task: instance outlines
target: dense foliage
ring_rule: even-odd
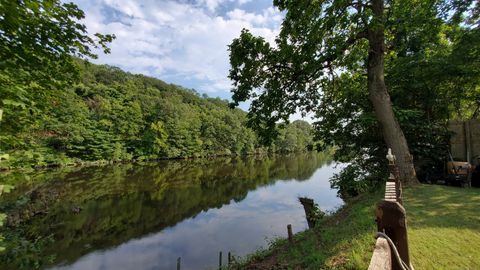
[[[426,1],[414,6],[392,5],[390,11],[393,17],[400,18],[403,23],[392,25],[387,32],[387,45],[390,49],[385,60],[386,81],[389,89],[397,118],[409,143],[416,167],[420,180],[433,171],[441,171],[448,152],[449,132],[447,128],[449,119],[467,119],[478,118],[480,85],[480,45],[478,20],[462,13],[467,9],[458,2],[457,10],[446,6],[444,1]],[[324,88],[324,94],[321,99],[324,106],[318,106],[316,113],[320,120],[315,124],[317,135],[327,142],[340,146],[335,158],[345,161],[354,161],[343,172],[332,179],[333,184],[342,188],[345,194],[354,195],[381,184],[386,172],[385,159],[386,146],[382,140],[378,124],[375,120],[365,84],[366,78],[362,72],[362,66],[352,65],[348,70],[336,76],[334,81]],[[465,2],[466,6],[472,8],[476,6]],[[450,10],[450,14],[445,14],[441,11]]]
[[[314,112],[318,121],[314,124],[318,138],[329,144],[338,146],[335,159],[351,163],[343,172],[332,179],[332,184],[342,189],[345,195],[354,195],[379,185],[386,177],[386,155],[388,142],[384,122],[398,122],[404,135],[409,143],[408,147],[417,167],[433,168],[447,153],[448,134],[446,126],[448,120],[454,118],[464,119],[479,116],[480,64],[479,15],[480,4],[474,1],[450,1],[446,0],[416,1],[383,1],[385,15],[377,18],[372,15],[374,1],[274,1],[275,5],[287,13],[274,46],[262,38],[254,36],[246,28],[230,46],[230,76],[235,85],[233,98],[235,102],[253,99],[249,112],[249,123],[267,137],[275,134],[276,121],[288,119],[289,115],[297,111]],[[385,80],[389,95],[383,95],[383,104],[392,102],[396,121],[380,121],[381,115],[375,105],[375,91],[371,91],[370,57],[373,34],[379,26],[384,27],[384,37],[379,42],[384,42],[384,73],[376,75]],[[402,156],[397,162],[410,157]]]
[[[35,105],[42,102],[42,93],[35,93],[42,88],[51,90],[54,88],[67,84],[73,80],[77,74],[72,55],[81,58],[96,58],[96,54],[92,52],[92,48],[102,49],[107,54],[109,50],[106,45],[113,40],[114,36],[97,33],[93,37],[88,34],[85,26],[79,22],[85,15],[74,3],[62,3],[58,0],[48,0],[44,1],[30,0],[14,1],[0,0],[0,122],[5,111],[7,117],[17,113],[24,115],[38,113],[40,108]],[[0,143],[0,162],[9,159],[9,154],[2,152],[3,143]],[[12,186],[0,185],[0,194],[9,190]],[[25,122],[18,122],[17,127],[26,127]],[[0,213],[0,227],[2,224],[4,215]],[[9,137],[0,136],[0,142]],[[0,234],[0,241],[4,238]]]
[[[33,0],[16,1],[0,0],[0,116],[4,111],[4,121],[1,127],[0,142],[0,161],[9,159],[9,153],[5,154],[4,149],[10,149],[25,148],[26,144],[15,137],[38,124],[44,108],[50,104],[49,97],[79,78],[76,62],[73,56],[84,59],[98,57],[91,49],[102,49],[105,54],[109,52],[107,44],[113,40],[114,36],[97,33],[92,36],[87,32],[86,26],[81,23],[85,13],[72,3],[62,3],[58,0],[39,1]]]
[[[0,133],[2,149],[10,154],[10,158],[0,164],[4,167],[41,166],[87,161],[118,161],[166,158],[182,158],[218,155],[249,154],[280,151],[285,152],[304,151],[313,144],[310,124],[303,121],[297,121],[285,127],[273,145],[268,148],[260,146],[255,133],[245,126],[245,112],[239,109],[229,109],[228,102],[217,98],[201,97],[195,91],[172,85],[156,79],[127,73],[113,67],[88,64],[78,61],[80,81],[72,85],[55,91],[26,88],[32,100],[38,100],[34,108],[6,107]]]

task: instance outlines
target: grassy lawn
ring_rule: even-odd
[[[405,207],[407,211],[409,246],[413,264],[416,269],[480,269],[480,189],[476,188],[466,189],[455,187],[423,185],[412,189],[406,189],[405,194]]]
[[[407,212],[408,232],[412,262],[416,269],[480,269],[480,188],[465,189],[456,187],[422,185],[417,187],[405,190],[404,201]],[[383,191],[372,194],[365,194],[355,199],[335,214],[326,218],[314,229],[295,235],[294,243],[290,244],[285,240],[279,240],[273,243],[270,249],[258,252],[250,257],[247,265],[240,265],[240,269],[367,269],[372,253],[375,240],[376,225],[374,221],[374,211],[376,203],[383,197]]]

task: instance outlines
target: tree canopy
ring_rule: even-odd
[[[11,1],[7,0],[0,0],[0,52],[2,73],[16,72],[16,79],[22,78],[26,81],[34,79],[36,82],[51,85],[55,82],[63,80],[69,80],[75,73],[75,67],[72,56],[82,58],[95,58],[98,56],[91,50],[99,48],[105,53],[109,52],[107,44],[114,39],[114,35],[95,33],[92,38],[88,33],[85,25],[80,22],[86,15],[74,3],[62,3],[57,0],[38,1],[34,0]],[[23,73],[21,77],[17,75],[20,69]]]
[[[408,136],[413,154],[417,152],[416,137],[422,136],[420,132],[411,132],[413,126],[431,127],[452,116],[452,105],[463,108],[472,103],[464,93],[473,98],[478,87],[478,44],[473,37],[478,31],[478,3],[470,1],[273,1],[278,8],[286,12],[281,31],[275,40],[275,44],[270,44],[261,37],[254,36],[246,28],[230,45],[230,77],[234,83],[233,93],[234,105],[241,101],[252,100],[249,112],[249,123],[263,135],[275,134],[276,121],[288,121],[288,117],[297,110],[316,113],[316,130],[323,139],[339,146],[338,157],[343,160],[356,161],[362,170],[357,170],[361,176],[380,169],[380,158],[385,156],[386,146],[394,148],[393,140],[388,140],[386,130],[391,129],[396,137]],[[378,111],[376,104],[383,104],[388,109],[391,93],[394,106],[390,110],[396,115],[385,121],[381,121],[388,110]],[[373,80],[385,78],[389,93],[382,91],[378,102],[375,101],[381,81]],[[444,112],[436,115],[435,121],[426,122],[416,118],[425,113]],[[380,69],[372,70],[372,62],[384,67],[384,72]],[[375,163],[364,164],[371,158],[375,158]],[[402,129],[395,128],[395,122],[400,122]],[[377,52],[377,59],[372,58],[372,52]],[[474,43],[466,46],[466,39]]]

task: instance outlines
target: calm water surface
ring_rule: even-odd
[[[52,269],[176,269],[176,259],[181,256],[182,269],[213,269],[218,263],[218,252],[223,251],[224,265],[228,251],[237,256],[243,256],[267,245],[273,239],[286,236],[286,224],[292,224],[294,233],[307,228],[304,210],[298,200],[298,196],[306,196],[314,199],[323,210],[332,211],[342,205],[342,200],[337,197],[337,191],[330,188],[328,178],[340,170],[340,166],[330,162],[322,153],[271,157],[223,158],[204,160],[169,161],[139,165],[123,165],[44,172],[31,178],[44,184],[38,186],[26,185],[18,188],[15,194],[10,194],[10,199],[27,193],[28,203],[9,214],[24,228],[27,237],[52,235],[54,242],[41,249],[41,256],[52,256],[56,259],[43,267]]]

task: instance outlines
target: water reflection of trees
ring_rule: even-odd
[[[56,262],[72,262],[84,254],[97,249],[103,249],[117,245],[150,232],[160,231],[210,208],[219,208],[233,201],[242,201],[250,191],[278,180],[287,180],[294,179],[300,181],[309,179],[317,168],[329,161],[328,156],[321,153],[307,154],[284,156],[237,158],[225,158],[194,160],[170,161],[144,164],[141,166],[129,164],[116,166],[83,168],[79,170],[59,171],[40,174],[43,184],[30,190],[23,205],[10,211],[9,220],[10,226],[24,229],[26,239],[33,239],[53,233],[54,242],[41,251],[45,254],[56,254]]]

